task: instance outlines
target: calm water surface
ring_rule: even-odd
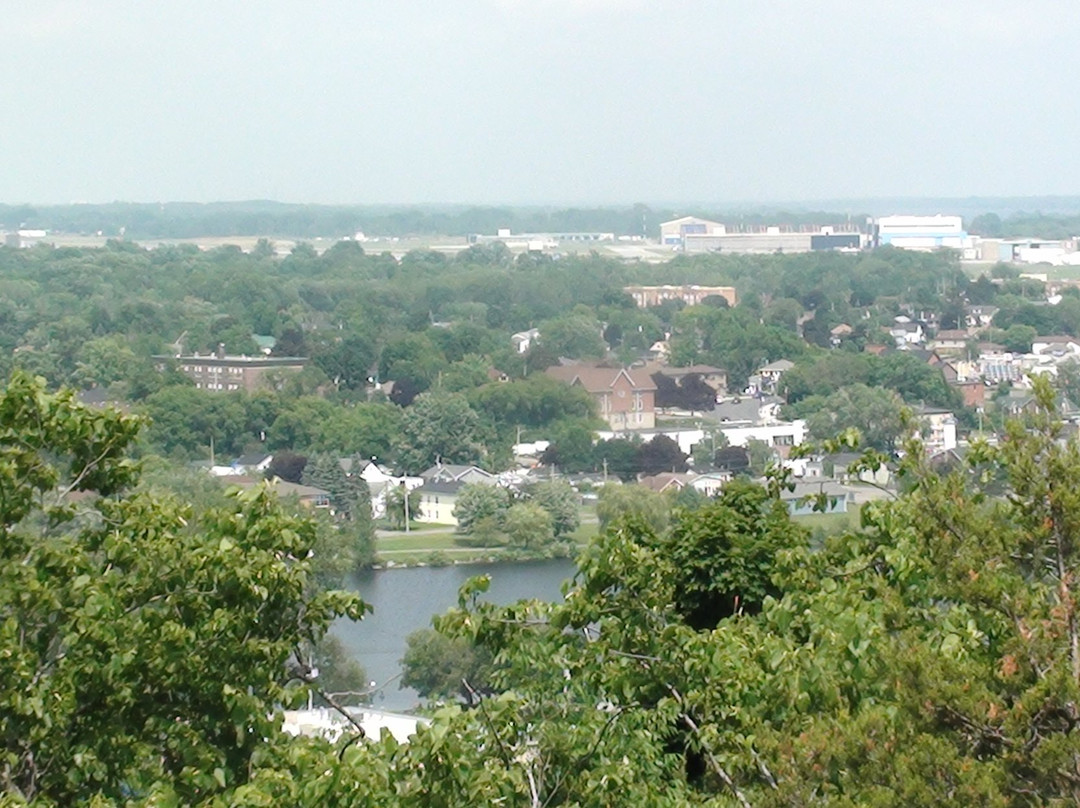
[[[406,649],[405,637],[414,630],[430,626],[432,617],[457,604],[457,590],[468,578],[483,574],[491,575],[491,586],[484,599],[503,605],[519,599],[535,598],[554,600],[561,598],[561,584],[575,573],[574,563],[568,558],[544,561],[438,567],[421,567],[365,571],[350,577],[346,584],[374,607],[374,611],[361,622],[342,620],[335,624],[333,631],[348,651],[365,667],[368,677],[381,685],[400,673],[400,660]],[[406,710],[418,704],[418,695],[410,689],[400,689],[396,678],[375,698],[375,704],[383,709]]]

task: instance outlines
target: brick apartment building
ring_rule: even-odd
[[[155,356],[159,370],[164,370],[169,362],[194,381],[196,388],[215,391],[235,391],[242,390],[250,392],[267,387],[269,383],[268,375],[283,372],[294,372],[304,369],[309,359],[300,357],[249,356],[227,356],[222,345],[218,350],[215,354],[198,355]]]

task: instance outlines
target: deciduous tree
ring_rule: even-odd
[[[304,659],[293,660],[297,677],[289,684],[288,664],[303,643],[318,639],[338,614],[358,616],[361,604],[354,596],[308,593],[308,555],[314,535],[311,523],[282,514],[272,493],[258,489],[238,496],[228,507],[197,514],[175,500],[125,492],[137,478],[137,467],[125,455],[141,423],[115,411],[92,411],[74,404],[70,393],[48,394],[39,382],[16,374],[0,398],[0,619],[0,792],[5,800],[50,805],[124,801],[153,794],[176,805],[204,803],[250,779],[254,753],[278,734],[278,709],[293,700],[310,671]]]

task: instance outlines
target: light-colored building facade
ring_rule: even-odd
[[[27,249],[34,246],[47,237],[47,231],[35,229],[21,229],[5,234],[4,241],[5,246],[18,249]]]
[[[726,234],[726,228],[724,224],[693,216],[686,216],[660,224],[660,241],[663,246],[684,247],[684,241],[687,237],[702,236],[718,236]]]
[[[736,288],[725,286],[669,285],[661,286],[630,286],[624,287],[624,291],[632,297],[638,307],[646,308],[660,305],[669,300],[680,300],[689,306],[700,305],[707,297],[714,296],[724,298],[730,307],[734,307],[737,302]]]
[[[873,226],[873,240],[875,246],[892,246],[902,249],[929,251],[945,248],[960,250],[964,253],[964,257],[973,259],[977,257],[974,241],[964,229],[962,217],[938,214],[933,216],[897,215],[881,217],[875,220]]]
[[[805,421],[800,419],[790,422],[781,422],[769,425],[753,426],[720,426],[718,431],[722,433],[730,446],[743,447],[751,440],[761,441],[775,450],[782,457],[786,458],[792,447],[801,445],[806,439],[808,434]],[[705,429],[698,428],[682,429],[654,429],[642,437],[649,440],[658,435],[663,435],[675,441],[684,454],[691,454],[694,446],[700,442],[710,438]],[[609,440],[621,437],[620,433],[613,431],[601,431],[596,434],[600,440]]]
[[[934,454],[955,449],[957,445],[956,419],[951,411],[939,408],[923,407],[915,413],[923,428],[924,434],[923,438],[926,449],[929,454]]]
[[[812,225],[765,225],[740,223],[731,225],[691,216],[686,216],[661,224],[661,245],[691,253],[721,252],[740,253],[798,253],[811,251],[840,249],[857,250],[865,246],[865,237],[858,227],[851,223],[826,226]]]

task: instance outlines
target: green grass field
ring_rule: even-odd
[[[428,551],[453,549],[459,546],[456,542],[456,535],[451,528],[445,532],[433,533],[426,533],[415,535],[402,533],[391,537],[377,538],[376,547],[379,553],[424,550]]]

